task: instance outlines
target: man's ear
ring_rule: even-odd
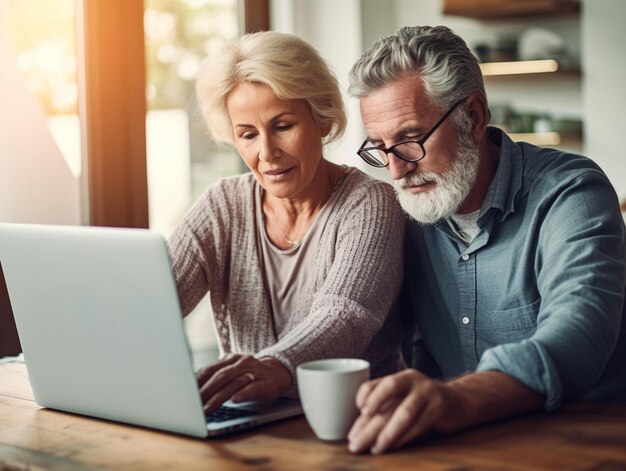
[[[487,105],[486,97],[481,92],[474,92],[467,97],[465,106],[467,114],[472,122],[472,130],[471,132],[475,142],[478,143],[484,138],[491,115]]]

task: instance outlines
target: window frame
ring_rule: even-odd
[[[143,16],[144,12],[143,0],[108,0],[104,2],[89,0],[77,0],[77,49],[79,68],[79,110],[82,140],[82,165],[81,186],[83,214],[83,224],[101,226],[149,228],[149,217],[146,148],[146,118],[147,106],[145,97],[146,77]],[[240,31],[251,32],[269,29],[269,0],[238,0]]]

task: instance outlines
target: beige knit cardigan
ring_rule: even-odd
[[[186,316],[209,291],[216,327],[223,352],[251,353],[257,357],[272,356],[282,362],[292,373],[294,392],[296,365],[309,360],[337,357],[362,357],[372,362],[372,377],[400,370],[404,365],[400,352],[400,323],[397,314],[387,316],[399,291],[403,273],[402,252],[404,217],[390,186],[355,169],[349,169],[336,204],[322,235],[313,269],[308,274],[306,289],[299,293],[298,300],[287,324],[279,337],[275,334],[268,294],[265,289],[261,255],[258,251],[254,196],[258,183],[251,173],[222,180],[208,188],[198,201],[183,218],[168,241],[168,245],[182,310]]]

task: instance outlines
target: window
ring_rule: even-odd
[[[0,222],[80,224],[80,207],[81,142],[78,114],[77,59],[74,29],[76,12],[74,0],[58,0],[51,2],[44,0],[1,0],[0,5]],[[0,356],[17,354],[21,351],[2,270],[0,265]]]
[[[77,62],[75,32],[75,0],[58,0],[54,2],[43,0],[3,0],[0,4],[0,127],[0,201],[0,221],[13,222],[80,224],[80,210],[81,140],[78,112]]]
[[[194,97],[194,82],[198,67],[203,58],[239,33],[237,0],[146,0],[144,19],[147,74],[146,96],[148,105],[147,122],[147,156],[150,227],[168,235],[186,211],[197,199],[205,188],[222,177],[237,174],[243,170],[238,157],[234,151],[216,146],[208,137]]]
[[[200,60],[213,48],[242,31],[267,29],[269,0],[57,0],[0,0],[0,181],[0,221],[78,224],[135,227],[150,227],[167,235],[207,185],[223,176],[238,173],[243,169],[235,153],[218,148],[208,140],[193,97],[193,79]],[[210,308],[206,300],[187,321],[192,347],[213,344]],[[0,296],[0,330],[6,333],[11,310]]]
[[[169,235],[177,223],[208,186],[223,177],[241,173],[246,168],[234,149],[220,147],[210,140],[194,94],[195,75],[202,60],[240,32],[240,13],[238,0],[145,0],[144,24],[145,36],[147,118],[146,124],[147,146],[147,173],[150,228]],[[210,300],[208,295],[185,320],[186,331],[194,356],[195,367],[199,367],[215,359],[217,352]],[[258,0],[254,0],[255,8],[266,13],[253,15],[256,22],[263,18],[267,21],[267,4]],[[263,24],[256,23],[253,29],[263,29]]]

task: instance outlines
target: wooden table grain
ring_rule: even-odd
[[[538,413],[480,427],[452,436],[423,439],[402,450],[382,456],[354,455],[348,452],[345,443],[327,443],[317,440],[303,418],[290,419],[225,438],[195,439],[41,408],[34,402],[24,364],[1,364],[0,369],[0,470],[141,470],[169,469],[182,470],[339,470],[543,470],[590,470],[601,471],[626,470],[626,407],[591,404],[569,404],[558,412],[549,414]]]

